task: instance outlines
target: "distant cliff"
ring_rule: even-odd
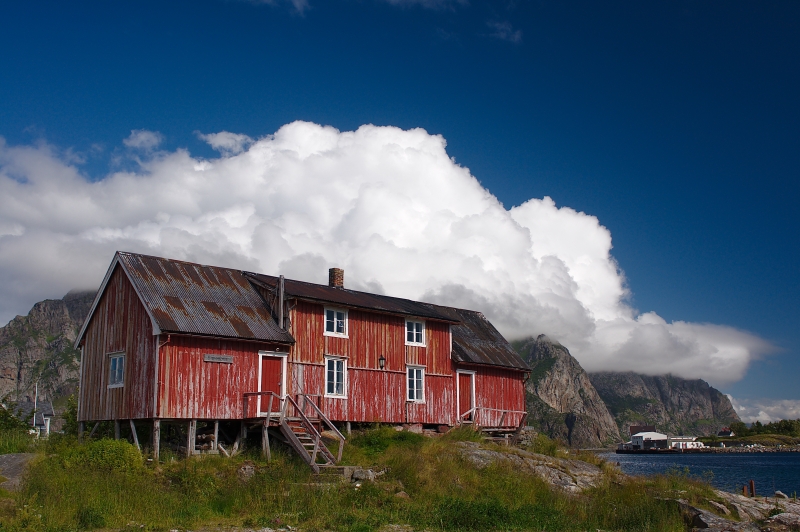
[[[526,395],[529,414],[528,423],[549,436],[562,441],[573,447],[599,447],[620,441],[620,436],[616,423],[590,381],[588,375],[565,347],[543,335],[512,343],[533,370],[526,386]]]
[[[17,316],[0,329],[0,398],[7,397],[12,401],[33,399],[35,384],[39,384],[39,399],[55,401],[56,406],[77,388],[80,353],[72,347],[78,331],[89,311],[95,292],[70,292],[63,299],[42,301],[35,304],[27,316]]]
[[[589,378],[611,413],[615,418],[623,437],[628,438],[630,425],[655,425],[657,431],[680,435],[713,435],[722,427],[740,420],[728,398],[703,380],[688,380],[672,376],[647,376],[634,373],[601,372],[589,374]]]

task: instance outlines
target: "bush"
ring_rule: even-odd
[[[89,530],[106,526],[106,519],[104,513],[99,509],[93,506],[86,506],[80,508],[76,513],[76,517],[75,519],[79,527],[83,529]]]
[[[93,470],[131,472],[143,469],[143,457],[136,447],[123,440],[102,439],[79,446],[67,449],[62,456],[62,462],[65,468],[87,467]]]
[[[76,394],[71,394],[67,400],[65,411],[62,415],[64,422],[63,430],[65,434],[77,437],[79,429],[79,423],[77,419],[78,402],[77,399]]]
[[[0,407],[0,432],[26,430],[31,428],[31,422],[34,412],[32,412],[24,419],[18,417],[12,413],[16,411],[17,404],[13,402],[7,402],[7,396],[3,398],[3,403]]]
[[[385,452],[391,445],[412,446],[417,446],[422,444],[425,439],[422,435],[406,431],[398,431],[390,427],[379,427],[361,432],[351,439],[349,444],[360,449],[366,457],[370,458]]]
[[[538,433],[529,446],[528,447],[528,451],[549,456],[555,457],[559,448],[558,444],[542,433]]]

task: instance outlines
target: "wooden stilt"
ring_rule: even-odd
[[[351,434],[351,423],[352,422],[348,421],[346,423],[346,432],[349,437]]]
[[[219,427],[219,421],[215,419],[214,426],[214,439],[212,443],[212,449],[217,450],[218,450]]]
[[[236,454],[240,449],[244,449],[245,443],[247,435],[247,428],[246,423],[242,419],[239,433],[236,439],[232,448],[232,454]]]
[[[268,461],[271,460],[271,454],[269,442],[268,423],[268,419],[264,419],[262,426],[262,455],[266,457]]]
[[[78,438],[79,442],[82,442],[85,429],[85,422],[81,421],[78,425]]]
[[[119,419],[115,419],[114,422],[114,434],[115,440],[119,440],[120,436],[121,424]]]
[[[130,419],[129,421],[133,439],[134,443],[137,448],[137,449],[141,451],[141,448],[139,442],[137,433],[133,419]]]
[[[94,426],[90,432],[87,438],[87,439],[91,439],[91,438],[99,427],[100,421],[96,422]]]
[[[156,462],[159,460],[160,450],[160,419],[153,419],[152,440],[153,458]]]
[[[222,444],[218,444],[218,450],[227,457],[230,458],[230,453],[226,450]]]
[[[187,457],[192,455],[195,453],[196,435],[196,430],[197,420],[190,420],[188,424],[187,437]]]

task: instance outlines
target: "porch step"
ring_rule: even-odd
[[[305,423],[300,419],[285,418],[284,422],[280,426],[282,434],[285,436],[287,441],[295,450],[309,465],[313,469],[315,473],[320,473],[320,466],[330,465],[334,465],[336,460],[323,441],[318,431],[311,427],[313,432],[309,431]]]

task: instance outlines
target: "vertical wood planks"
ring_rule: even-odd
[[[121,267],[117,265],[99,302],[86,332],[82,360],[83,367],[80,386],[81,420],[139,419],[152,417],[153,409],[154,353],[155,347],[152,324],[148,315]],[[116,388],[108,388],[109,370],[109,353],[125,352],[124,386]]]

